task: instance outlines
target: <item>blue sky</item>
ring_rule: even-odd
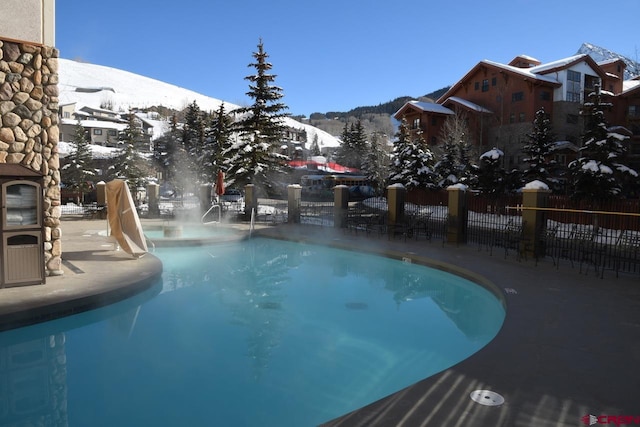
[[[609,5],[618,7],[608,16],[599,11],[607,5],[600,0],[585,0],[576,3],[558,0],[498,0],[480,3],[474,0],[397,2],[354,0],[305,2],[301,0],[240,1],[196,0],[165,1],[149,0],[114,0],[91,2],[84,0],[57,0],[56,5],[56,45],[62,57],[121,69],[153,78],[235,104],[246,105],[251,101],[246,95],[248,83],[244,78],[255,70],[248,67],[260,37],[272,63],[277,85],[283,88],[284,100],[291,114],[309,115],[314,112],[345,111],[355,107],[383,103],[400,96],[420,96],[456,82],[479,61],[485,59],[505,63],[519,54],[526,54],[546,62],[574,55],[584,41],[636,59],[640,56],[640,37],[636,27],[640,4],[639,0],[619,0]]]

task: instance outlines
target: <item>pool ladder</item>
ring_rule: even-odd
[[[209,225],[207,224],[221,223],[221,209],[220,205],[214,204],[212,204],[212,205],[203,215],[201,219],[202,224]],[[218,221],[213,221],[205,222],[205,220],[206,216],[215,208],[217,208],[218,212]]]

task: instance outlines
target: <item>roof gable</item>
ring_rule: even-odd
[[[532,72],[533,68],[528,68],[526,69],[499,63],[488,60],[482,60],[477,64],[460,80],[455,84],[435,102],[440,104],[457,92],[460,88],[469,83],[474,76],[485,68],[491,70],[495,70],[513,75],[523,79],[532,81],[541,84],[556,86],[560,86],[561,84],[558,80],[550,76],[540,75]]]
[[[580,54],[569,57],[544,64],[532,68],[528,71],[541,75],[552,73],[568,69],[577,64],[584,62],[603,80],[606,76],[606,75],[594,60],[588,54]]]
[[[396,113],[394,113],[393,117],[399,120],[405,115],[406,115],[409,110],[413,110],[421,113],[423,112],[439,114],[451,115],[455,113],[451,110],[439,104],[430,102],[414,101],[409,101],[402,106]]]

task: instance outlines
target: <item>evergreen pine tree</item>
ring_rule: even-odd
[[[319,146],[319,141],[318,136],[319,135],[315,134],[311,145],[309,151],[312,156],[320,156],[321,152]]]
[[[501,150],[494,148],[480,155],[480,164],[478,170],[476,188],[484,194],[491,196],[505,195],[507,183],[505,170],[503,169],[501,165],[504,154]]]
[[[343,131],[341,135],[342,145],[337,149],[336,158],[339,163],[345,166],[357,169],[361,169],[363,159],[366,154],[368,149],[367,140],[363,125],[359,119],[356,122],[351,124],[345,123]]]
[[[458,165],[458,146],[455,140],[450,137],[446,137],[443,144],[440,159],[434,164],[434,170],[438,178],[438,187],[442,188],[446,188],[451,185],[457,184],[459,180],[458,174],[460,169]]]
[[[390,161],[389,154],[385,148],[386,143],[385,138],[377,132],[374,132],[371,136],[368,151],[363,161],[362,167],[362,171],[366,176],[371,185],[377,192],[381,193],[384,189],[390,172],[389,165]]]
[[[280,101],[283,96],[282,88],[273,85],[276,75],[269,73],[273,65],[267,61],[268,55],[264,50],[262,40],[259,40],[258,51],[253,53],[256,62],[249,64],[257,72],[244,78],[250,82],[247,95],[254,100],[251,106],[235,110],[243,117],[236,123],[239,137],[223,154],[227,171],[228,182],[240,186],[251,183],[268,192],[272,189],[279,175],[289,171],[288,162],[288,157],[279,153],[282,138],[286,127],[284,123],[286,105]]]
[[[224,101],[222,102],[217,110],[213,115],[210,126],[208,130],[203,158],[207,166],[207,170],[211,172],[207,179],[214,183],[218,171],[223,169],[222,163],[223,163],[222,153],[224,149],[230,147],[233,121],[225,109]]]
[[[578,199],[587,198],[599,200],[623,196],[623,182],[630,178],[637,179],[638,173],[621,163],[626,150],[622,142],[629,137],[608,130],[604,115],[604,109],[611,105],[602,101],[603,94],[600,89],[600,85],[596,85],[594,92],[589,95],[592,101],[584,103],[583,108],[581,112],[585,120],[585,132],[582,139],[581,156],[569,164],[569,169],[571,177],[574,197]]]
[[[138,188],[146,186],[146,182],[145,178],[149,173],[147,164],[145,159],[140,155],[139,150],[141,143],[141,131],[134,113],[130,112],[128,116],[128,122],[126,128],[119,134],[119,144],[121,147],[115,159],[115,163],[110,168],[111,175],[115,177],[126,181],[132,194],[136,194]]]
[[[467,141],[468,130],[466,117],[463,112],[458,114],[449,116],[445,121],[441,133],[441,137],[444,142],[441,149],[439,158],[434,167],[438,180],[438,187],[445,188],[452,184],[462,183],[468,186],[474,186],[476,181],[477,168],[471,160],[471,146]]]
[[[555,161],[550,158],[554,144],[554,136],[551,131],[550,120],[544,110],[545,109],[541,109],[536,112],[531,133],[527,134],[523,150],[526,157],[522,160],[529,165],[523,172],[523,178],[525,182],[530,182],[535,180],[539,180],[551,188],[558,181],[553,175],[555,168]]]
[[[73,143],[76,149],[67,157],[67,161],[61,169],[61,177],[62,181],[66,187],[75,192],[79,193],[79,198],[76,203],[81,204],[84,200],[84,194],[91,190],[91,182],[95,175],[94,163],[87,138],[86,132],[79,120],[74,129]]]
[[[462,183],[470,187],[474,186],[477,179],[478,171],[478,167],[472,160],[472,151],[474,150],[464,134],[457,144],[458,158],[458,175],[460,183]]]
[[[196,179],[191,162],[182,142],[183,130],[179,129],[176,116],[175,115],[171,118],[169,131],[155,142],[154,160],[157,168],[162,172],[163,181],[167,184],[168,189],[173,189],[176,196],[182,195],[187,188],[192,187]]]
[[[206,126],[204,113],[194,100],[187,108],[185,115],[185,122],[182,129],[182,144],[188,156],[189,168],[193,173],[195,179],[194,186],[203,181],[203,175],[206,176],[205,167],[203,164],[203,153],[205,142],[205,130]]]
[[[394,145],[393,156],[391,164],[391,172],[389,180],[391,184],[400,183],[407,189],[416,188],[434,188],[436,184],[436,178],[433,168],[434,159],[433,154],[426,145],[420,131],[415,132],[411,132],[405,119],[403,119],[399,128]]]

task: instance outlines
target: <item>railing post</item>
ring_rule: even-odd
[[[301,191],[302,187],[298,184],[292,184],[287,186],[288,194],[288,223],[300,223],[301,215]]]
[[[258,205],[256,188],[254,184],[247,184],[245,187],[245,210],[244,212],[246,220],[251,218],[251,212],[255,209],[257,216]]]
[[[390,226],[394,226],[403,222],[404,218],[404,209],[406,193],[405,187],[401,184],[394,184],[387,187],[388,218],[388,222]]]
[[[522,189],[522,197],[523,209],[522,213],[523,231],[523,248],[527,256],[541,257],[545,255],[545,249],[543,239],[541,238],[546,228],[546,214],[544,210],[539,210],[535,208],[544,208],[548,207],[548,197],[550,193],[549,189],[537,188],[528,188],[526,187]]]
[[[447,232],[447,242],[458,244],[467,242],[467,222],[468,217],[467,198],[467,187],[463,185],[454,185],[447,188],[448,194],[448,209]]]
[[[344,185],[338,185],[334,187],[334,228],[342,228],[346,227],[347,223],[348,208],[349,194],[349,190],[348,186]]]

